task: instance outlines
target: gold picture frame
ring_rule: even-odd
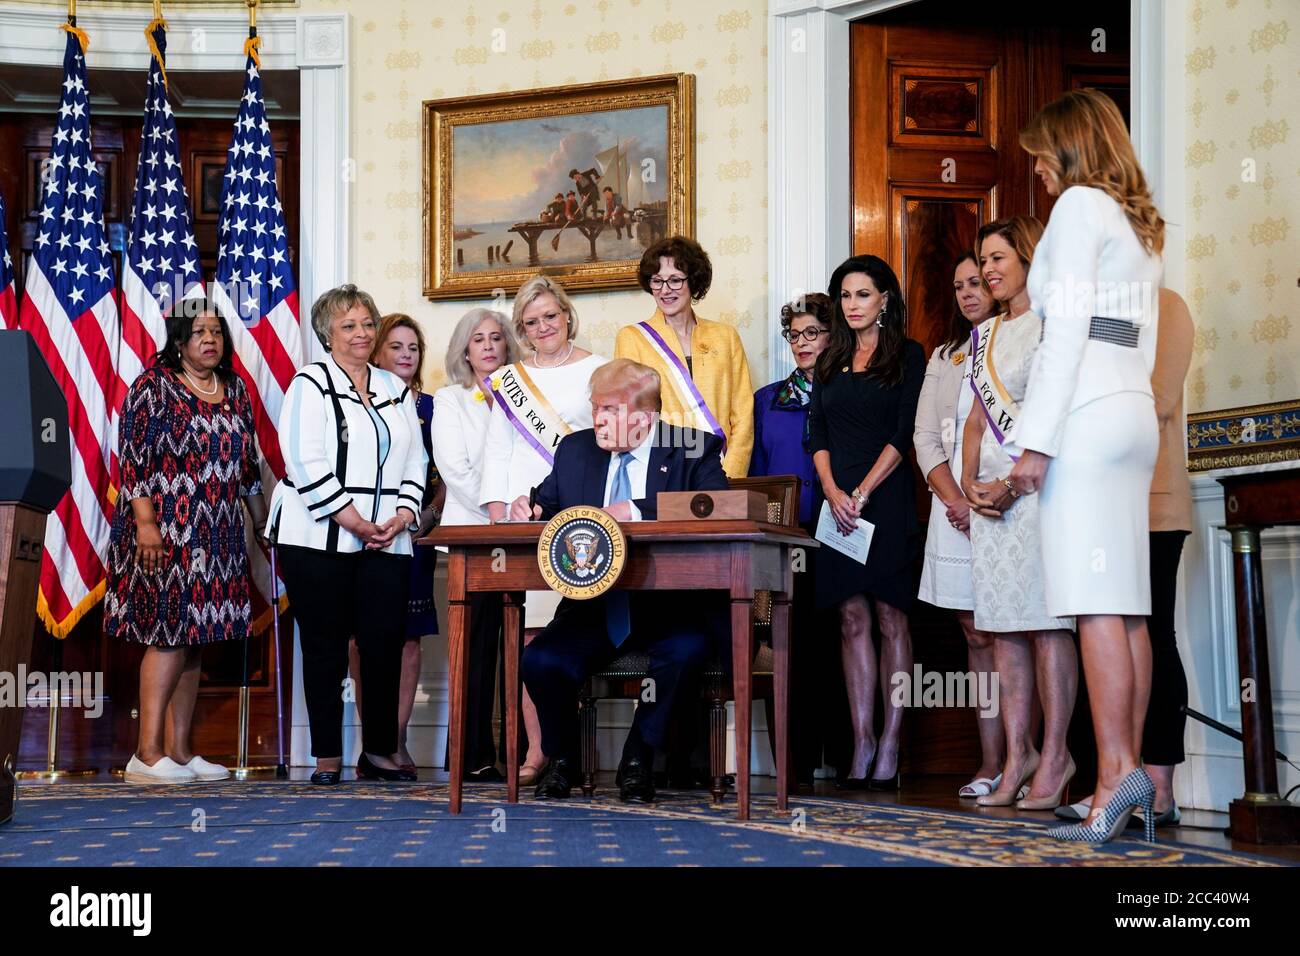
[[[423,191],[423,292],[434,300],[511,295],[525,279],[540,272],[558,279],[569,291],[599,291],[637,287],[637,263],[648,244],[663,235],[695,235],[695,130],[694,75],[678,73],[586,84],[425,101],[422,105]]]

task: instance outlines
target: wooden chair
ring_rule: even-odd
[[[583,794],[593,796],[598,766],[597,735],[597,701],[601,699],[639,700],[648,669],[648,655],[639,651],[631,651],[621,655],[589,678],[579,698],[580,741]],[[710,771],[713,802],[721,802],[725,794],[726,702],[734,697],[731,684],[720,661],[716,660],[707,666],[702,676],[701,697],[710,704]],[[800,478],[792,475],[731,479],[729,485],[734,490],[762,491],[768,497],[768,523],[786,527],[798,527]],[[771,624],[771,593],[756,592],[754,604],[755,639],[754,697],[764,699],[769,729],[775,727],[773,680],[770,641],[764,643],[762,638]],[[749,728],[738,728],[737,732],[750,732]],[[774,734],[770,741],[775,749]]]

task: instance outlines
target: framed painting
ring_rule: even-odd
[[[673,74],[589,84],[423,102],[424,213],[424,294],[432,300],[510,294],[528,277],[539,272],[552,275],[571,291],[595,291],[634,287],[640,255],[657,239],[674,234],[694,235],[694,76]]]

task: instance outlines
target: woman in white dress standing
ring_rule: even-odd
[[[553,465],[552,448],[567,433],[593,427],[588,385],[591,374],[609,360],[576,346],[578,315],[563,286],[549,277],[538,274],[524,283],[514,299],[513,329],[521,344],[534,354],[501,370],[491,378],[498,398],[491,413],[484,455],[480,500],[492,522],[508,519],[508,503],[531,493],[549,474]],[[546,760],[541,751],[541,732],[535,708],[524,689],[523,714],[529,745],[520,776],[521,786],[534,782]],[[553,618],[560,596],[550,590],[527,592],[525,610],[525,644]]]
[[[1017,499],[1007,480],[1014,462],[1004,448],[1004,433],[1017,416],[1043,324],[1030,308],[1025,280],[1043,227],[1035,218],[1020,216],[992,222],[980,228],[976,241],[982,276],[1002,311],[973,335],[972,383],[981,403],[967,419],[963,439],[963,488],[976,513],[971,525],[975,627],[995,633],[994,652],[999,681],[999,709],[1006,735],[1007,753],[1001,783],[991,794],[976,798],[979,806],[1016,806],[1030,811],[1058,807],[1075,768],[1065,742],[1077,691],[1077,656],[1071,632],[1074,622],[1051,613],[1047,607],[1038,500],[1030,498]],[[1034,747],[1033,706],[1036,693],[1043,707],[1043,746],[1041,754]]]
[[[1009,438],[1020,456],[1010,478],[1020,494],[1040,493],[1048,606],[1053,613],[1077,616],[1098,752],[1098,778],[1089,818],[1082,823],[1050,831],[1058,839],[1105,842],[1122,830],[1134,809],[1143,808],[1146,839],[1154,840],[1153,783],[1138,763],[1152,671],[1146,616],[1151,612],[1148,527],[1148,496],[1158,450],[1158,428],[1150,379],[1155,360],[1157,295],[1161,277],[1164,224],[1154,204],[1118,107],[1100,91],[1085,89],[1066,94],[1044,108],[1021,134],[1021,145],[1035,157],[1035,171],[1057,200],[1029,277],[1030,296],[1044,318],[1044,337],[1035,359],[1021,416]]]
[[[980,325],[993,313],[993,299],[981,279],[975,255],[968,251],[955,262],[953,280],[955,300],[946,341],[936,347],[930,357],[918,404],[913,441],[917,459],[932,494],[919,598],[934,606],[954,610],[968,645],[968,666],[973,674],[986,675],[995,672],[993,636],[974,627],[969,504],[960,488],[963,425],[973,405],[974,394],[970,387],[971,329]],[[980,714],[976,722],[981,746],[981,762],[973,780],[959,788],[958,797],[974,798],[992,793],[1000,783],[1006,737],[998,713]]]
[[[438,472],[447,492],[441,519],[442,526],[486,525],[490,519],[480,502],[484,450],[493,399],[480,383],[518,358],[518,349],[505,315],[482,307],[469,310],[458,322],[451,335],[444,362],[449,383],[434,393],[431,435]],[[498,783],[502,778],[496,767],[498,749],[493,740],[492,723],[497,683],[497,665],[503,613],[502,594],[474,591],[470,596],[470,632],[468,637],[467,696],[465,731],[465,781]]]

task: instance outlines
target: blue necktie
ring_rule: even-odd
[[[625,591],[614,590],[605,595],[607,632],[611,641],[615,647],[621,646],[630,633],[631,627],[628,597]],[[621,452],[609,496],[608,504],[613,504],[631,499],[631,483],[628,474],[628,467],[632,458],[631,452]]]

